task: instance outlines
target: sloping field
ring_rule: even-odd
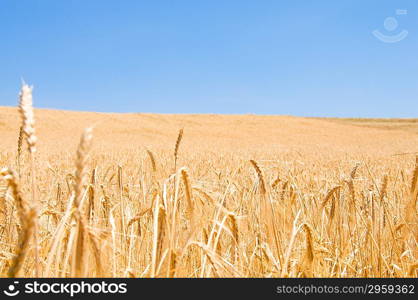
[[[40,148],[47,147],[59,141],[59,145],[66,146],[53,149],[44,149],[50,151],[75,149],[81,134],[85,127],[94,126],[95,139],[98,144],[113,149],[131,149],[145,147],[163,149],[172,148],[179,128],[184,128],[186,136],[183,142],[195,150],[204,151],[253,151],[264,150],[282,152],[296,151],[309,152],[320,151],[388,155],[404,152],[418,151],[418,136],[414,134],[418,127],[418,123],[412,120],[406,122],[385,120],[381,121],[362,119],[321,119],[280,116],[232,115],[198,115],[124,114],[77,112],[41,109],[35,111],[37,132]],[[15,150],[20,120],[17,108],[0,107],[0,132],[2,136],[2,150]]]
[[[32,167],[24,137],[19,157],[18,152],[20,117],[17,108],[0,107],[0,167],[8,167],[15,172],[15,178],[23,203],[22,208],[9,175],[4,170],[0,182],[1,218],[0,270],[4,276],[177,277],[403,277],[417,276],[417,214],[416,207],[418,170],[414,153],[418,151],[418,123],[414,120],[394,120],[322,119],[280,116],[230,115],[170,115],[135,113],[121,114],[78,112],[41,109],[35,110],[37,147]],[[92,147],[79,141],[84,128],[93,126]],[[30,215],[32,206],[39,217]],[[178,132],[183,128],[183,135],[178,139]]]

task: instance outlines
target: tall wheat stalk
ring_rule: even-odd
[[[35,216],[34,227],[35,256],[35,276],[38,277],[41,275],[40,270],[39,254],[38,235],[38,215],[39,205],[38,200],[36,196],[36,188],[35,181],[36,183],[35,160],[36,146],[37,138],[35,132],[35,121],[33,108],[32,93],[33,88],[28,85],[24,83],[21,88],[21,91],[19,97],[19,110],[21,117],[21,128],[26,139],[30,156],[31,181],[32,191],[32,204],[34,211]]]
[[[85,254],[85,243],[86,219],[81,206],[84,189],[86,185],[86,180],[87,174],[86,170],[87,166],[87,162],[91,146],[92,136],[92,128],[86,128],[81,137],[77,152],[75,165],[76,167],[74,186],[75,195],[74,208],[76,228],[74,238],[74,250],[72,254],[72,263],[71,261],[72,269],[72,276],[78,277],[83,275],[83,266]]]

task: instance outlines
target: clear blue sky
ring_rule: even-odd
[[[34,102],[37,107],[75,110],[123,112],[271,114],[309,116],[382,117],[418,117],[418,0],[347,0],[329,1],[289,0],[189,1],[31,0],[0,0],[0,106],[16,105],[21,76],[34,87]],[[388,36],[395,36],[403,30],[410,32],[405,39],[397,43],[385,43],[377,39],[371,32],[376,29]],[[398,28],[389,31],[383,26],[386,17],[394,17],[398,22]],[[396,9],[408,9],[407,15],[396,15]]]

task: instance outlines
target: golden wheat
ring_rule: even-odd
[[[79,113],[36,110],[37,120],[36,136],[32,100],[32,89],[25,84],[21,91],[19,109],[3,108],[5,121],[0,124],[0,131],[4,137],[0,159],[0,218],[2,222],[0,268],[2,276],[99,277],[417,277],[417,232],[418,163],[408,154],[418,149],[418,142],[413,132],[360,126],[337,121],[285,117],[122,114]],[[78,143],[74,134],[96,123],[92,148],[92,130],[86,129]]]

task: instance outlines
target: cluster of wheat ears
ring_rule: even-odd
[[[105,159],[100,166],[91,152],[94,130],[88,127],[82,135],[72,165],[73,170],[57,179],[55,186],[41,184],[52,180],[36,175],[45,165],[38,159],[34,114],[32,104],[32,88],[25,84],[21,88],[19,108],[21,122],[15,162],[0,171],[0,187],[1,238],[0,267],[3,276],[86,277],[416,277],[418,264],[417,230],[418,157],[414,167],[402,173],[401,179],[391,171],[382,175],[379,181],[370,178],[373,184],[366,187],[358,184],[358,169],[366,167],[359,165],[351,166],[352,171],[320,188],[312,178],[317,175],[301,170],[289,169],[287,174],[265,174],[266,170],[256,159],[237,162],[225,156],[218,159],[225,169],[209,177],[210,159],[200,156],[195,159],[197,166],[180,167],[183,132],[181,128],[169,156],[157,155],[151,150],[144,151],[145,162],[138,168],[115,164],[113,159]],[[136,175],[131,170],[140,169]]]

